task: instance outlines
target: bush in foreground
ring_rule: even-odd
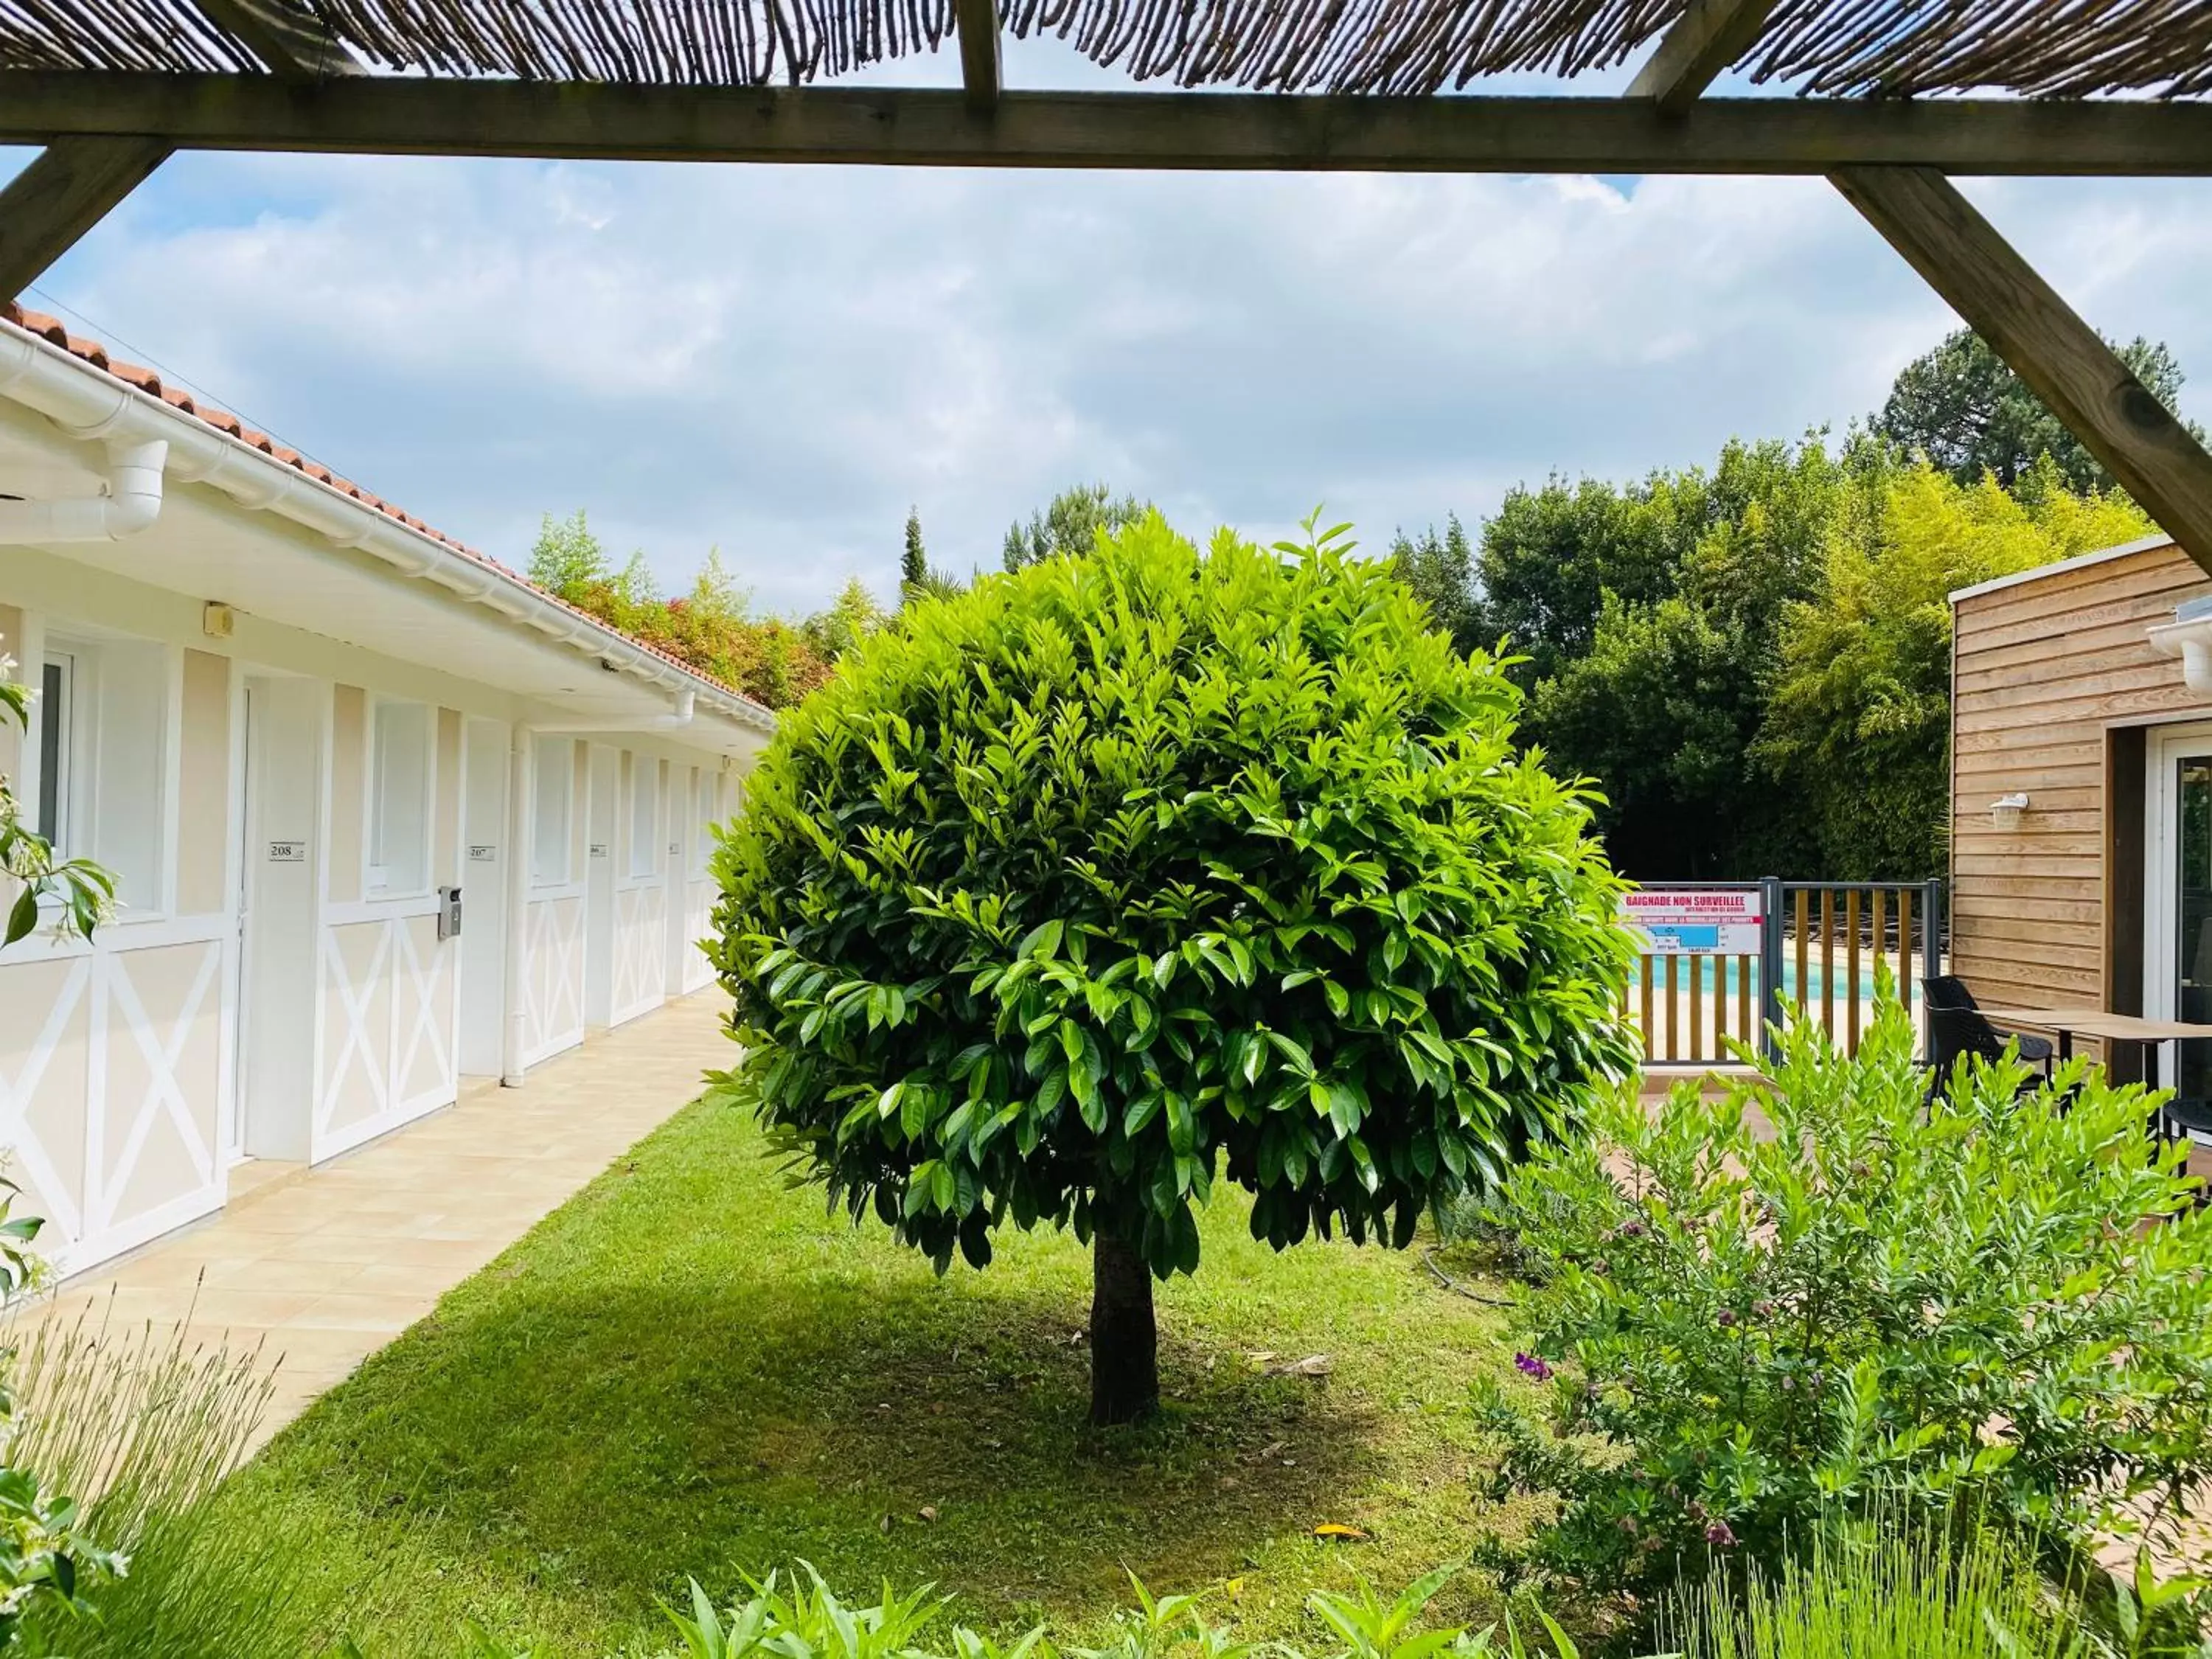
[[[2092,1636],[2075,1598],[2042,1580],[2020,1551],[1997,1534],[1975,1528],[1955,1538],[1942,1529],[1906,1525],[1893,1528],[1825,1528],[1805,1559],[1786,1562],[1776,1572],[1714,1573],[1670,1595],[1658,1617],[1659,1646],[1677,1659],[2106,1659],[2116,1650]],[[2172,1650],[2142,1647],[2123,1637],[2122,1655]]]
[[[2145,1091],[2113,1086],[2079,1061],[2031,1091],[2018,1063],[1962,1067],[1944,1099],[1930,1099],[1906,1014],[1886,1000],[1856,1059],[1846,1059],[1809,1023],[1786,1031],[1778,1062],[1717,1101],[1681,1085],[1655,1115],[1625,1099],[1601,1110],[1590,1139],[1547,1148],[1510,1182],[1508,1209],[1540,1277],[1528,1300],[1526,1370],[1551,1385],[1548,1432],[1496,1397],[1489,1418],[1508,1442],[1505,1479],[1560,1492],[1565,1510],[1543,1547],[1558,1563],[1617,1583],[1741,1551],[1771,1560],[1814,1536],[1822,1514],[1889,1503],[1911,1513],[1965,1505],[2024,1532],[2077,1543],[2107,1528],[2170,1530],[2212,1467],[2212,1324],[2203,1315],[2212,1219],[2193,1208],[2179,1150],[2153,1145]]]
[[[1060,1659],[1046,1630],[1039,1626],[1007,1644],[959,1625],[933,1632],[947,1603],[927,1588],[902,1597],[885,1586],[878,1604],[848,1607],[801,1563],[805,1576],[782,1589],[775,1574],[750,1585],[750,1595],[722,1613],[694,1580],[690,1608],[669,1614],[684,1642],[684,1659],[750,1659],[750,1656],[834,1655],[839,1659]],[[1454,1571],[1445,1567],[1418,1581],[1394,1601],[1383,1601],[1363,1582],[1356,1596],[1313,1592],[1307,1604],[1329,1639],[1325,1659],[1577,1659],[1577,1647],[1556,1622],[1537,1607],[1477,1631],[1425,1626],[1422,1614]],[[1123,1614],[1106,1646],[1066,1650],[1071,1659],[1251,1659],[1263,1651],[1206,1619],[1197,1597],[1183,1595],[1155,1596],[1132,1574],[1136,1607]],[[1287,1644],[1270,1644],[1271,1659],[1308,1659],[1305,1651]],[[1549,1637],[1531,1644],[1522,1626]]]
[[[1271,553],[1222,533],[1204,556],[1154,514],[1085,556],[1055,558],[912,609],[786,721],[749,782],[747,810],[717,854],[716,958],[746,1056],[726,1083],[856,1218],[871,1212],[937,1262],[988,1262],[995,1226],[1069,1225],[1094,1246],[1093,1417],[1104,1423],[1140,1416],[1158,1395],[1151,1279],[1198,1267],[1194,1214],[1221,1172],[1254,1192],[1253,1233],[1279,1248],[1336,1229],[1405,1244],[1432,1197],[1487,1181],[1583,1113],[1630,1059],[1613,1012],[1628,949],[1615,921],[1617,886],[1589,835],[1586,799],[1513,746],[1518,694],[1492,659],[1461,657],[1384,568],[1354,561],[1330,540]]]

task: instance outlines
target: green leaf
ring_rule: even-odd
[[[39,916],[38,896],[34,887],[26,885],[12,906],[4,939],[0,939],[0,948],[16,943],[35,929]]]

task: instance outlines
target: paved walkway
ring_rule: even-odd
[[[271,1435],[368,1355],[430,1310],[445,1291],[482,1267],[651,1129],[697,1096],[702,1070],[729,1064],[733,1052],[720,1028],[724,1000],[711,988],[618,1028],[533,1069],[520,1091],[471,1081],[459,1103],[331,1163],[252,1180],[216,1217],[64,1285],[45,1317],[72,1318],[88,1307],[97,1320],[111,1301],[117,1322],[186,1322],[187,1336],[263,1349],[278,1364],[276,1389],[261,1436]]]

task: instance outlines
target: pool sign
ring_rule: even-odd
[[[1643,939],[1645,954],[1756,956],[1761,949],[1762,917],[1760,890],[1752,887],[1729,890],[1644,888],[1623,896],[1622,921]]]

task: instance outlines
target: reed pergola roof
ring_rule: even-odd
[[[1051,34],[1138,81],[1278,92],[1417,95],[1464,89],[1485,77],[1521,71],[1571,76],[1624,64],[1685,19],[1689,0],[1000,0],[998,23],[1017,40]],[[368,66],[417,74],[662,85],[750,86],[807,82],[938,47],[956,32],[954,0],[298,0],[307,25]],[[1778,0],[1735,58],[1751,81],[1811,94],[1904,97],[1978,90],[2049,98],[2128,94],[2189,97],[2212,90],[2212,3],[2181,0]],[[246,36],[190,0],[0,0],[0,65],[13,68],[222,73],[270,70]]]
[[[1785,173],[1824,176],[2030,384],[2181,546],[2212,572],[2212,459],[1949,181],[1957,173],[2212,174],[2212,0],[0,0],[0,141],[46,146],[0,195],[0,300],[13,298],[178,149],[959,166],[1312,170]],[[1004,90],[1001,41],[1058,36],[1094,62],[1172,89],[1086,93]],[[959,52],[960,90],[818,85],[843,74],[951,45]],[[1491,76],[1578,76],[1641,60],[1626,95],[1529,95],[1484,90]],[[1749,95],[1704,95],[1733,70]]]

